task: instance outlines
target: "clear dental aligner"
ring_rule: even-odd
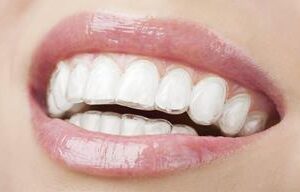
[[[170,114],[181,114],[186,112],[197,125],[217,125],[223,134],[227,136],[243,136],[250,135],[265,129],[268,117],[268,110],[264,107],[257,106],[254,100],[258,97],[253,97],[254,93],[216,75],[207,73],[197,72],[183,65],[178,64],[166,65],[165,61],[138,56],[104,53],[102,54],[84,54],[75,56],[70,59],[58,62],[56,70],[51,77],[48,89],[47,101],[49,114],[53,117],[62,117],[68,112],[72,111],[79,106],[115,104],[146,111],[155,110]],[[100,132],[108,134],[127,136],[170,134],[177,134],[198,135],[195,128],[182,124],[173,124],[163,119],[150,119],[139,115],[104,112],[90,110],[85,112],[72,113],[68,121],[73,124],[89,131]]]

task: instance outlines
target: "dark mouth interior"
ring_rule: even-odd
[[[199,125],[194,122],[191,120],[186,112],[181,114],[169,114],[162,112],[154,110],[152,111],[146,111],[137,109],[133,109],[128,107],[117,105],[86,105],[83,110],[79,111],[82,112],[89,111],[91,110],[103,112],[112,112],[120,114],[130,114],[137,115],[151,119],[163,119],[168,121],[173,125],[178,124],[182,124],[187,125],[195,129],[200,136],[222,136],[222,134],[220,130],[214,125],[207,126]],[[65,118],[69,118],[71,114],[67,114]]]

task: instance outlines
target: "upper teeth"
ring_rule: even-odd
[[[149,61],[143,60],[138,60],[131,63],[125,71],[120,82],[119,83],[119,87],[116,99],[117,103],[128,105],[134,107],[146,109],[153,109],[154,105],[155,94],[159,83],[159,74],[155,65]]]
[[[192,89],[192,80],[188,72],[183,69],[178,68],[170,71],[163,77],[160,83],[159,88],[156,95],[156,99],[155,101],[157,108],[170,113],[181,113],[187,110],[187,108],[189,104],[191,91]]]
[[[86,86],[85,94],[83,98],[86,103],[91,104],[96,104],[113,103],[116,97],[118,84],[120,81],[121,71],[117,65],[111,58],[103,56],[100,56],[94,60],[93,64]]]
[[[264,127],[266,115],[262,113],[256,115],[256,119],[264,119],[254,128],[247,128],[253,126],[247,118],[251,103],[251,99],[249,94],[245,93],[237,95],[226,101],[228,93],[228,87],[227,83],[223,78],[215,76],[208,76],[198,81],[193,88],[195,79],[186,68],[177,66],[165,72],[155,63],[144,59],[134,60],[126,66],[116,63],[114,59],[106,55],[100,55],[95,58],[91,55],[83,55],[75,57],[71,60],[70,64],[66,62],[60,62],[55,73],[53,74],[48,91],[48,109],[50,114],[55,117],[59,117],[72,108],[73,104],[84,102],[91,105],[98,104],[118,104],[145,110],[151,110],[156,109],[167,113],[176,114],[183,113],[187,111],[192,120],[198,124],[205,125],[218,124],[225,135],[237,135],[247,121],[246,127],[243,133],[245,135],[251,134]],[[136,116],[124,116],[122,122],[117,120],[115,115],[111,115],[103,114],[100,122],[98,113],[92,112],[84,115],[87,117],[79,119],[78,115],[73,116],[70,121],[77,125],[80,125],[91,131],[97,131],[99,122],[102,127],[102,132],[107,133],[118,133],[123,135],[142,134],[143,131],[148,134],[160,132],[168,133],[171,129],[169,124],[162,121],[149,123],[143,119]],[[175,126],[172,130],[178,133],[192,133],[189,128],[182,126]],[[110,125],[118,123],[119,127],[130,127],[123,130],[109,130]],[[137,127],[145,127],[145,130],[137,130]]]
[[[86,85],[87,79],[88,81],[89,75],[88,65],[91,61],[91,58],[88,56],[82,56],[79,58],[75,58],[72,62],[73,65],[74,63],[74,67],[71,71],[68,83],[67,96],[67,98],[70,102],[75,103],[81,103],[85,92]]]
[[[253,112],[249,114],[243,127],[239,133],[239,135],[243,136],[250,135],[259,131],[262,131],[265,127],[266,122],[267,120],[267,116],[265,113],[261,112]]]
[[[49,89],[48,102],[49,109],[51,114],[55,115],[59,115],[70,109],[72,107],[72,103],[66,98],[66,93],[68,86],[68,82],[70,71],[70,67],[64,63],[62,62],[58,64],[58,66],[57,70],[53,75],[51,81],[51,85]]]
[[[196,122],[205,125],[209,125],[216,122],[222,113],[223,107],[225,102],[227,90],[227,86],[226,81],[218,77],[208,77],[199,82],[193,89],[192,97],[189,110],[189,113],[192,119]]]
[[[248,112],[249,112],[251,101],[249,95],[245,94],[240,94],[230,99],[226,104],[222,115],[219,121],[219,124],[223,132],[228,135],[236,135],[240,131],[244,124],[246,120]]]

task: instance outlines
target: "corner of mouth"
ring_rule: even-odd
[[[49,91],[49,83],[60,61],[71,63],[83,54],[92,55],[93,59],[104,56],[114,58],[114,60],[130,61],[132,54],[135,58],[150,59],[152,63],[160,62],[157,68],[167,70],[165,66],[173,65],[175,70],[179,66],[187,71],[192,70],[201,73],[207,73],[211,76],[215,76],[229,79],[232,88],[237,83],[239,89],[234,90],[227,103],[244,97],[245,89],[239,86],[248,87],[246,93],[255,93],[252,98],[257,98],[259,104],[254,105],[253,117],[257,116],[258,109],[273,108],[267,112],[277,121],[284,116],[284,108],[282,96],[274,84],[249,58],[207,29],[193,23],[162,19],[139,19],[120,17],[98,13],[81,13],[67,18],[52,29],[42,41],[33,57],[29,85],[30,101],[32,105],[33,125],[39,136],[39,140],[50,156],[66,165],[72,169],[94,175],[109,176],[148,176],[190,168],[198,166],[228,154],[253,140],[255,135],[247,137],[237,137],[231,138],[207,136],[196,136],[191,132],[180,132],[174,135],[150,135],[120,136],[80,129],[78,124],[50,117],[47,105],[47,99]],[[122,112],[131,113],[140,113],[145,108],[137,109],[135,105],[128,105],[135,110],[125,110],[129,102],[117,102],[120,107],[106,105],[115,103],[105,103],[105,107],[97,106],[81,112],[82,116],[87,114],[96,118],[95,110],[106,110],[105,117]],[[140,122],[149,122],[141,116],[150,114],[152,112],[142,112],[139,116],[133,117]],[[132,118],[132,114],[121,116],[122,123],[127,122]],[[167,111],[162,110],[162,112],[146,118],[160,117],[173,118],[162,115]],[[235,136],[237,133],[226,132]],[[70,121],[73,114],[69,115]],[[116,108],[115,112],[110,108]],[[235,98],[235,94],[240,97]],[[269,126],[275,123],[271,122]]]

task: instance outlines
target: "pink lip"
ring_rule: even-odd
[[[105,176],[143,176],[156,175],[198,166],[228,154],[253,140],[257,136],[240,138],[180,136],[182,135],[163,136],[121,137],[89,132],[80,129],[62,120],[49,118],[46,114],[45,98],[48,81],[57,61],[78,53],[87,52],[117,52],[139,54],[181,61],[197,69],[207,70],[237,81],[243,85],[262,92],[267,95],[277,104],[277,108],[281,112],[281,103],[275,88],[265,75],[255,67],[253,63],[237,49],[225,42],[208,30],[199,26],[189,23],[172,20],[146,19],[136,19],[106,15],[98,13],[83,13],[66,19],[54,28],[50,32],[42,42],[34,56],[30,84],[30,102],[32,106],[33,124],[38,136],[39,141],[49,154],[53,158],[72,168],[89,174]]]

